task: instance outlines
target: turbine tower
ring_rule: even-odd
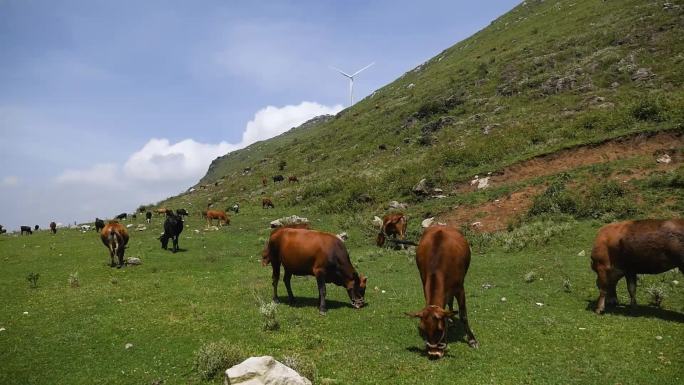
[[[363,71],[375,64],[374,62],[373,62],[352,74],[353,75],[350,75],[339,69],[334,67],[329,67],[332,69],[337,71],[342,75],[348,78],[349,78],[350,82],[349,94],[350,102],[349,106],[351,107],[353,104],[353,91],[354,77]]]

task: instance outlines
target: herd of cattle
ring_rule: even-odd
[[[431,225],[425,229],[418,243],[406,240],[407,218],[402,212],[385,215],[376,240],[377,246],[383,246],[387,240],[398,245],[416,245],[416,262],[423,287],[425,306],[419,311],[405,314],[420,319],[419,330],[430,358],[442,358],[447,346],[448,322],[457,314],[464,327],[468,344],[475,348],[479,345],[468,323],[464,282],[470,263],[471,251],[467,240],[457,229],[444,225]],[[684,219],[663,220],[652,219],[611,223],[598,230],[591,255],[591,267],[597,275],[596,283],[599,291],[595,312],[601,315],[606,307],[617,304],[616,285],[622,277],[626,278],[631,305],[636,305],[636,274],[658,274],[674,268],[684,272]],[[352,264],[343,240],[334,234],[313,230],[307,222],[273,228],[262,254],[262,266],[272,266],[273,301],[278,302],[277,288],[282,267],[284,271],[283,279],[290,304],[295,300],[291,287],[292,275],[315,277],[319,294],[319,313],[326,314],[326,282],[346,288],[352,306],[357,309],[364,306],[367,277],[357,272]],[[97,217],[95,227],[109,252],[112,266],[124,266],[124,252],[130,237],[125,227],[115,219],[106,223]],[[166,215],[163,234],[159,238],[163,249],[167,249],[168,241],[172,239],[172,252],[178,251],[178,239],[184,227],[183,216],[189,215],[186,210],[157,209],[157,213]],[[231,218],[223,210],[207,210],[200,212],[210,226],[214,220],[227,225]],[[271,200],[264,197],[262,208],[273,207]],[[21,232],[32,233],[30,226],[22,226]],[[150,221],[153,213],[146,211],[146,221]],[[49,229],[56,234],[56,225],[52,222]],[[228,209],[237,213],[240,207],[236,205]],[[453,311],[454,298],[458,305],[458,312]],[[120,214],[116,219],[125,219],[127,214]]]

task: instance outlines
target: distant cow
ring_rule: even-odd
[[[453,307],[453,301],[455,296],[459,307],[459,317],[463,323],[468,342],[471,347],[478,347],[477,342],[468,323],[464,286],[464,279],[469,266],[471,254],[469,244],[460,232],[453,228],[445,226],[434,226],[426,228],[417,247],[416,256],[416,262],[421,277],[426,305],[420,312],[406,314],[421,319],[419,327],[420,333],[424,340],[429,358],[442,358],[447,345],[447,318],[454,316]],[[447,304],[450,310],[446,310]]]
[[[170,211],[166,213],[168,214],[164,224],[164,233],[160,237],[161,245],[164,250],[166,250],[168,245],[168,240],[172,239],[173,243],[172,250],[173,253],[177,252],[179,248],[178,244],[179,236],[183,229],[184,223],[181,215],[177,215]]]
[[[366,277],[359,275],[352,265],[347,251],[343,243],[333,234],[310,230],[281,227],[274,230],[271,234],[262,255],[262,265],[272,264],[273,301],[278,302],[277,287],[280,276],[280,266],[284,267],[285,272],[283,280],[287,290],[289,303],[293,304],[294,298],[290,283],[292,275],[312,275],[316,277],[319,294],[319,312],[324,315],[326,311],[325,297],[326,293],[325,283],[333,283],[346,289],[353,307],[358,309],[364,305],[364,297],[367,281]]]
[[[292,175],[294,176],[289,176],[288,179],[288,183],[299,182],[298,178],[297,177],[297,176]]]
[[[284,179],[283,175],[277,175],[272,177],[274,183],[280,182],[284,181]]]
[[[33,232],[30,226],[20,226],[21,235],[23,235],[25,232],[27,235],[31,235]]]
[[[40,227],[38,226],[40,225],[35,225],[34,227],[34,231],[38,231]]]
[[[128,243],[129,237],[127,230],[124,226],[115,221],[111,221],[107,224],[106,224],[100,233],[101,239],[103,243],[109,250],[111,263],[110,264],[111,267],[117,266],[118,269],[124,266],[124,256],[126,244]],[[114,258],[115,254],[118,258],[118,267]]]
[[[119,220],[125,220],[127,217],[127,213],[122,213],[118,215],[115,218]]]
[[[603,313],[606,306],[617,305],[616,285],[623,275],[626,279],[631,304],[636,305],[636,292],[637,274],[658,274],[677,267],[684,273],[684,219],[674,219],[672,220],[650,220],[628,221],[614,223],[603,226],[599,231],[595,240],[591,256],[592,268],[597,274],[597,285],[599,289],[599,295],[595,311],[599,314]]]
[[[155,210],[157,214],[165,215],[167,213],[168,209],[166,208],[160,208]]]
[[[6,233],[6,228],[5,230],[1,224],[0,227],[0,234],[2,234]]]
[[[276,208],[271,200],[272,199],[267,198],[262,198],[262,209],[271,208]]]
[[[230,221],[230,219],[223,210],[209,210],[207,211],[206,212],[205,217],[207,221],[207,226],[211,225],[213,220],[216,219],[218,222],[219,227],[220,225],[222,220],[225,225],[229,225]]]
[[[189,214],[186,209],[182,208],[176,210],[176,215],[184,216],[188,216]]]
[[[385,244],[386,238],[391,236],[394,240],[398,237],[401,241],[405,239],[407,226],[407,219],[405,215],[401,213],[389,214],[384,216],[383,223],[376,239],[376,244],[381,247]]]
[[[96,217],[95,222],[95,231],[99,232],[103,231],[102,230],[105,226],[105,224],[103,220]]]
[[[226,209],[228,210],[225,211],[232,211],[236,214],[238,214],[240,209],[240,205],[237,203],[234,204],[234,205]]]
[[[57,226],[55,222],[53,221],[54,222],[50,222],[49,227],[52,233],[55,234],[56,234],[57,230]]]
[[[146,220],[149,225],[151,223],[152,213],[153,212],[147,211],[145,214]]]

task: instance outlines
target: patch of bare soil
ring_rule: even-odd
[[[612,175],[609,178],[625,182],[629,180],[645,178],[655,171],[665,171],[673,169],[682,161],[678,149],[684,146],[684,132],[666,132],[651,135],[643,134],[602,143],[597,145],[578,147],[520,162],[490,176],[489,182],[490,186],[499,186],[572,170],[579,167],[603,163],[640,156],[651,155],[656,166],[623,171]],[[438,216],[438,220],[457,227],[467,225],[475,229],[486,232],[501,231],[519,215],[525,214],[530,207],[535,196],[546,188],[542,185],[525,187],[505,197],[474,206],[462,206],[450,212]],[[466,182],[455,187],[455,191],[461,193],[473,191],[477,188]],[[656,163],[656,158],[665,153],[670,155],[672,162],[668,164]]]

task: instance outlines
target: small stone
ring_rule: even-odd
[[[542,307],[540,306],[544,306],[544,304],[540,302],[536,302],[536,305]]]
[[[584,327],[580,327],[577,329],[582,330],[586,330],[586,328]]]
[[[654,339],[658,340],[662,340],[664,338],[662,336],[658,335],[654,337],[656,338]]]
[[[657,164],[658,163],[667,164],[671,163],[672,159],[671,158],[668,154],[664,154],[660,156],[656,159]]]
[[[585,250],[581,250],[577,255],[580,257],[584,257],[586,254]]]
[[[28,315],[29,314],[26,310],[25,312],[24,310],[23,315]]]
[[[381,294],[382,292],[383,294],[387,292],[385,290],[381,290]]]
[[[131,343],[126,343],[125,345],[125,349],[127,350],[133,347],[133,344]]]
[[[672,283],[674,285],[678,285],[679,283],[679,281],[677,280],[673,280]]]
[[[118,301],[117,302],[121,303],[124,301],[120,298],[116,300]]]
[[[0,332],[4,332],[6,329],[3,327],[1,327],[0,330]]]
[[[501,297],[501,302],[506,302],[507,300],[507,298],[505,297]]]

